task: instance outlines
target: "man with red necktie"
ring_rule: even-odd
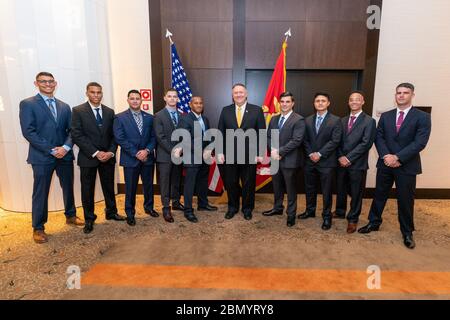
[[[414,197],[416,186],[416,176],[422,173],[420,153],[426,146],[431,132],[431,116],[424,112],[412,106],[412,100],[414,96],[414,86],[409,83],[403,83],[397,86],[395,97],[397,105],[396,109],[383,113],[379,121],[375,143],[379,156],[377,167],[376,188],[369,214],[369,223],[357,231],[361,233],[369,233],[373,231],[378,231],[382,221],[381,217],[390,191],[395,181],[398,207],[398,216],[405,247],[412,249],[416,246],[413,238],[414,224],[413,218],[414,212]]]

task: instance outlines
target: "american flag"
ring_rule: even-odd
[[[171,45],[172,73],[172,79],[171,84],[172,88],[176,89],[178,94],[179,101],[177,105],[178,110],[182,113],[190,113],[190,108],[189,103],[193,95],[191,91],[187,77],[178,54],[174,42]],[[211,165],[208,180],[208,188],[212,191],[219,193],[223,191],[223,184],[218,167],[215,161]]]
[[[185,71],[182,65],[176,49],[175,44],[171,44],[172,71],[172,77],[171,86],[177,90],[179,101],[177,105],[178,110],[183,113],[189,113],[190,109],[189,103],[193,95],[190,88]]]

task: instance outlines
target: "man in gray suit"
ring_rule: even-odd
[[[162,110],[155,114],[154,125],[157,142],[156,157],[159,174],[159,183],[161,195],[161,200],[163,207],[163,216],[166,221],[170,223],[175,222],[171,213],[171,209],[176,210],[184,211],[184,207],[180,202],[180,189],[182,173],[182,165],[176,165],[172,163],[171,156],[172,150],[178,142],[171,142],[171,136],[174,130],[177,129],[182,114],[177,109],[178,95],[176,89],[171,88],[166,91],[164,98],[166,105]],[[172,199],[172,207],[169,206]]]
[[[295,225],[296,212],[297,208],[297,192],[296,184],[297,180],[296,173],[298,169],[302,164],[302,152],[300,147],[303,141],[305,130],[305,125],[304,118],[292,110],[295,104],[293,94],[289,92],[285,92],[280,95],[281,114],[272,118],[269,124],[268,131],[268,149],[271,154],[272,161],[279,161],[279,170],[272,177],[274,196],[274,207],[270,210],[263,212],[263,216],[283,215],[283,209],[284,191],[286,191],[288,198],[287,217],[287,226],[291,227]],[[279,148],[274,148],[271,144],[272,130],[279,130]]]
[[[323,210],[322,215],[323,219],[322,230],[330,230],[332,223],[332,215],[331,211],[332,205],[332,181],[337,162],[336,150],[340,143],[342,132],[340,118],[332,114],[327,110],[331,103],[330,99],[330,95],[324,92],[315,93],[314,102],[316,113],[306,118],[305,123],[306,127],[304,145],[306,154],[305,177],[306,210],[303,214],[299,215],[299,219],[306,219],[315,216],[318,189],[317,180],[320,180],[323,198]]]
[[[368,156],[376,135],[376,122],[372,117],[363,112],[362,108],[364,104],[364,94],[359,91],[355,91],[350,94],[349,101],[351,114],[341,119],[342,129],[343,133],[341,143],[337,151],[339,166],[337,169],[337,195],[336,210],[333,216],[334,218],[345,219],[347,207],[347,194],[351,196],[350,210],[347,215],[348,224],[347,233],[353,233],[357,230],[357,225],[361,211],[363,194],[365,189],[365,179],[368,168]]]

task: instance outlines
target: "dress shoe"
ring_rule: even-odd
[[[66,224],[70,225],[79,226],[83,226],[85,225],[84,221],[77,217],[78,216],[72,216],[74,217],[70,217],[66,218]]]
[[[93,225],[94,227],[94,222],[92,221],[86,221],[83,231],[86,234],[88,234],[92,232],[94,228]]]
[[[126,218],[126,221],[129,226],[134,226],[136,225],[136,221],[135,218]]]
[[[169,223],[173,223],[174,222],[174,218],[172,216],[170,211],[168,212],[164,212],[163,215],[165,221]]]
[[[370,223],[365,226],[359,229],[358,232],[362,234],[367,234],[373,231],[377,231],[379,230],[379,226],[374,225]]]
[[[178,202],[176,203],[172,203],[172,210],[184,211],[185,209],[184,205]]]
[[[279,210],[271,209],[272,210],[265,211],[261,214],[264,216],[268,216],[281,215],[283,214],[283,210]]]
[[[330,219],[324,219],[321,229],[322,227],[322,230],[329,230],[331,228],[332,224],[332,220]]]
[[[34,230],[33,233],[33,239],[35,242],[36,243],[40,244],[48,242],[48,237],[44,230]]]
[[[252,219],[252,212],[244,212],[244,219],[248,221]]]
[[[351,234],[355,232],[357,229],[357,223],[348,223],[347,229],[347,233]]]
[[[145,213],[153,217],[159,217],[159,213],[153,209],[149,210],[145,210]]]
[[[404,236],[404,244],[407,248],[412,249],[414,249],[416,245],[414,240],[413,239],[412,235],[410,236]]]
[[[304,219],[313,218],[315,217],[315,213],[311,213],[305,212],[302,214],[298,215],[298,218],[304,220]]]
[[[235,215],[237,213],[229,211],[227,213],[226,211],[225,218],[226,219],[232,219]]]
[[[207,206],[203,207],[198,207],[197,211],[217,211],[218,209],[218,207],[214,206],[208,204]]]
[[[198,221],[197,217],[192,213],[188,214],[185,214],[186,219],[189,221],[193,223],[197,223]]]
[[[122,216],[116,213],[117,214],[114,214],[106,216],[106,220],[125,221],[126,219],[126,217],[124,216]]]
[[[296,222],[295,220],[295,216],[293,217],[288,217],[287,221],[287,225],[288,227],[292,227],[294,226]]]
[[[335,213],[334,211],[332,217],[336,219],[345,219],[345,214],[338,214],[335,210]]]

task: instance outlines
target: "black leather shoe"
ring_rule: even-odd
[[[281,215],[283,214],[283,210],[279,210],[271,209],[272,210],[265,211],[261,214],[264,216],[268,216]]]
[[[295,216],[293,217],[288,217],[287,221],[287,225],[288,227],[292,227],[294,226],[296,222],[295,220]]]
[[[92,221],[86,221],[85,224],[83,231],[86,234],[88,234],[92,232],[94,228],[93,229],[94,222]]]
[[[185,218],[189,221],[193,223],[197,223],[198,221],[197,217],[192,213],[188,214],[185,214]]]
[[[250,212],[245,212],[244,215],[244,219],[249,221],[250,220],[252,219],[252,213]]]
[[[358,228],[358,233],[365,234],[367,234],[373,231],[377,231],[379,230],[379,226],[374,225],[370,223],[365,226],[359,229]]]
[[[172,216],[170,211],[165,211],[167,212],[163,212],[163,217],[165,221],[169,223],[173,223],[174,222],[174,218]]]
[[[412,235],[410,236],[405,236],[404,239],[404,244],[406,247],[410,249],[414,249],[416,245],[414,240],[413,239]]]
[[[126,217],[124,216],[122,216],[118,214],[114,214],[106,216],[106,220],[125,221],[126,219]]]
[[[330,219],[324,219],[322,226],[322,230],[329,230],[331,228],[332,224],[332,220]]]
[[[197,211],[217,211],[218,209],[218,207],[214,206],[208,204],[206,207],[198,207]]]
[[[149,210],[145,210],[145,213],[153,217],[159,217],[159,213],[153,209]]]
[[[184,211],[185,209],[184,205],[180,203],[172,203],[172,210]]]
[[[298,215],[298,218],[304,220],[304,219],[313,218],[315,217],[315,213],[311,213],[305,212],[302,214]]]
[[[226,211],[225,218],[226,219],[232,219],[235,215],[237,213],[228,211],[227,213]]]
[[[127,224],[130,226],[134,226],[136,225],[136,221],[135,218],[126,218]]]

